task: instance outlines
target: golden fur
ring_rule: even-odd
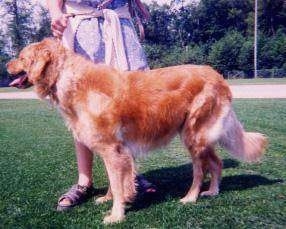
[[[199,194],[204,175],[210,171],[211,179],[209,190],[200,194],[209,196],[219,194],[219,181],[221,176],[222,162],[215,153],[215,144],[220,143],[236,157],[248,162],[254,162],[259,160],[266,146],[266,139],[261,133],[246,133],[234,114],[231,104],[232,96],[229,88],[222,76],[209,66],[187,65],[164,68],[143,72],[137,71],[121,72],[104,65],[96,65],[80,56],[64,49],[58,41],[51,39],[46,39],[41,42],[29,45],[21,51],[19,58],[9,62],[7,66],[9,73],[15,74],[25,70],[28,74],[28,80],[35,86],[35,90],[41,99],[47,96],[59,107],[63,117],[77,140],[102,157],[106,168],[110,184],[110,188],[106,196],[99,198],[97,202],[104,202],[113,198],[112,213],[104,218],[104,223],[111,223],[123,220],[125,202],[132,200],[136,193],[134,180],[136,172],[133,158],[140,154],[144,154],[153,149],[167,144],[178,133],[181,137],[182,141],[190,153],[193,164],[193,183],[186,196],[181,199],[181,203],[195,202]]]

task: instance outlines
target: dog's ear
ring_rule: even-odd
[[[46,66],[50,61],[51,60],[51,56],[50,51],[46,49],[39,50],[36,57],[35,56],[34,62],[31,67],[29,75],[29,79],[34,83],[39,80],[40,80],[41,75],[43,72]]]

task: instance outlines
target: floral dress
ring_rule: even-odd
[[[96,63],[102,62],[103,63],[105,59],[105,46],[103,38],[103,18],[92,18],[88,19],[85,19],[81,21],[76,31],[74,41],[74,51],[90,59]],[[146,59],[144,51],[138,39],[133,23],[129,19],[121,18],[120,17],[120,21],[123,38],[124,47],[127,59],[127,62],[129,70],[143,70],[148,69],[148,65]],[[67,0],[70,2],[74,2],[96,8],[102,1],[98,0]],[[128,4],[128,0],[114,0],[105,7],[108,9],[115,9],[124,5]]]

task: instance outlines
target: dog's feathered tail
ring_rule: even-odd
[[[267,139],[264,135],[260,133],[250,132],[245,132],[242,125],[238,120],[233,110],[231,108],[224,120],[223,125],[223,132],[219,139],[219,144],[227,150],[228,150],[231,155],[240,160],[251,163],[260,161],[261,158],[266,148],[268,143]]]

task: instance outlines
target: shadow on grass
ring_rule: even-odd
[[[187,192],[192,182],[192,164],[185,164],[177,167],[164,168],[147,172],[148,173],[142,174],[157,187],[157,192],[150,194],[145,194],[137,199],[133,204],[129,211],[136,211],[145,208],[149,207],[151,205],[160,203],[170,199],[178,198],[182,198]],[[220,191],[221,193],[229,191],[233,191],[249,189],[262,185],[271,185],[283,181],[278,179],[272,180],[259,175],[235,175],[233,176],[229,176],[223,177],[220,186]],[[239,163],[236,161],[229,159],[223,160],[224,169],[237,167]],[[208,188],[209,182],[203,184],[202,190],[206,190]]]

